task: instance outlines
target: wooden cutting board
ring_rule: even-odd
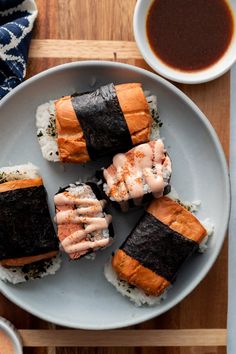
[[[90,353],[113,354],[153,353],[166,354],[225,354],[226,332],[227,290],[227,241],[224,246],[215,264],[207,276],[195,290],[184,300],[171,310],[155,319],[134,327],[135,332],[126,330],[109,333],[105,332],[67,331],[60,332],[38,331],[40,329],[51,330],[57,327],[27,313],[8,301],[4,296],[0,296],[0,315],[9,319],[20,329],[25,343],[25,354],[61,354]],[[29,77],[48,68],[65,62],[89,59],[104,59],[124,62],[151,70],[143,60],[135,44],[132,29],[132,18],[136,0],[36,0],[39,12],[33,36],[27,75]],[[200,108],[206,115],[214,127],[220,139],[227,157],[229,157],[229,128],[230,76],[228,72],[222,77],[210,83],[198,85],[178,85]],[[62,348],[39,348],[47,345],[54,346],[64,346],[81,345],[85,348],[70,349]],[[86,348],[90,345],[101,348]],[[160,348],[146,348],[155,345]],[[36,348],[27,348],[32,345]]]

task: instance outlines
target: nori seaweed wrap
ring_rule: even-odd
[[[155,96],[145,97],[141,84],[137,83],[133,83],[117,85],[111,83],[101,87],[94,91],[82,93],[76,93],[70,96],[66,96],[54,101],[39,106],[36,115],[36,121],[38,129],[37,134],[42,151],[44,157],[50,161],[60,161],[67,162],[84,163],[91,160],[95,160],[106,155],[113,155],[119,152],[124,152],[139,144],[144,143],[151,140],[151,134],[155,131],[158,135],[158,130],[156,100]]]
[[[41,178],[36,167],[31,164],[12,167],[2,168],[0,174],[0,206],[1,210],[0,217],[0,263],[4,266],[21,266],[56,256],[58,252],[58,242],[51,219],[48,208],[46,191]]]
[[[179,270],[185,261],[198,249],[199,245],[207,233],[205,229],[193,214],[186,210],[184,207],[168,197],[162,197],[152,201],[138,223],[113,257],[112,264],[114,270],[119,278],[138,288],[143,290],[145,294],[152,296],[160,296],[168,286],[174,281]]]

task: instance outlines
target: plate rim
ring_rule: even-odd
[[[224,178],[226,195],[225,196],[225,215],[222,224],[222,229],[224,232],[217,247],[214,247],[211,257],[204,268],[199,270],[198,277],[192,280],[191,285],[186,288],[175,298],[171,302],[156,313],[155,309],[159,306],[153,307],[153,312],[148,314],[143,314],[136,318],[130,319],[125,322],[115,322],[111,325],[98,325],[78,324],[69,320],[55,319],[50,315],[42,314],[25,303],[16,296],[7,292],[6,290],[2,289],[2,281],[0,281],[0,292],[15,304],[24,310],[42,319],[55,324],[72,328],[90,330],[106,330],[122,328],[129,326],[135,325],[154,318],[166,312],[179,303],[195,289],[205,277],[215,262],[221,250],[227,231],[230,214],[231,197],[229,172],[226,158],[221,143],[215,130],[208,119],[196,104],[184,93],[178,88],[160,76],[149,71],[132,65],[118,62],[91,60],[86,61],[78,61],[61,64],[45,70],[31,77],[19,85],[7,94],[0,102],[0,108],[17,93],[34,82],[51,74],[69,69],[74,69],[86,66],[91,66],[116,67],[121,69],[127,69],[144,75],[159,82],[173,92],[193,110],[201,121],[210,135],[211,137],[221,165]]]

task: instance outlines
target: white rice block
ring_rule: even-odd
[[[55,108],[54,101],[50,101],[41,105],[37,108],[36,117],[37,136],[41,149],[43,157],[47,160],[55,162],[60,161],[58,148],[57,141],[56,127]]]
[[[151,94],[150,91],[146,90],[144,92],[145,95],[149,106],[150,112],[153,118],[153,123],[151,129],[150,141],[151,140],[158,140],[160,137],[160,133],[159,129],[162,124],[159,118],[157,102],[157,98],[156,96]]]
[[[62,256],[58,255],[49,260],[40,261],[40,266],[41,267],[37,268],[37,263],[25,266],[19,267],[4,267],[0,264],[0,280],[14,284],[22,283],[27,281],[42,278],[48,275],[54,275],[58,271],[61,266],[61,257]]]
[[[0,183],[17,180],[28,179],[34,179],[40,177],[39,170],[36,166],[29,162],[29,163],[21,165],[11,166],[4,167],[0,168]]]
[[[148,305],[151,306],[160,304],[160,302],[166,298],[166,294],[167,290],[162,294],[159,296],[151,296],[147,295],[140,289],[131,285],[127,282],[123,280],[120,280],[117,275],[112,266],[111,261],[110,261],[105,265],[104,272],[105,276],[108,282],[110,282],[116,289],[121,295],[128,297],[131,301],[135,303],[136,306]]]
[[[159,297],[151,296],[146,295],[142,290],[135,287],[131,285],[127,282],[123,280],[120,280],[118,276],[114,270],[110,260],[105,266],[104,273],[106,278],[117,290],[120,293],[124,296],[126,296],[138,306],[143,306],[141,305],[147,304],[150,306],[160,304],[160,302],[166,298],[167,292],[170,287]],[[206,230],[207,234],[199,245],[199,252],[204,253],[208,248],[207,244],[209,237],[213,235],[214,231],[214,225],[211,220],[208,218],[200,222]],[[196,212],[199,208],[201,202],[200,200],[192,202],[184,201],[180,200],[178,194],[174,188],[172,188],[170,193],[166,195],[172,199],[178,202],[191,212]]]
[[[43,104],[38,107],[36,113],[36,119],[37,135],[39,143],[41,148],[42,154],[45,159],[49,161],[56,162],[60,161],[57,140],[55,109],[54,101],[50,101]],[[160,122],[158,114],[157,105],[157,100],[156,96],[152,95],[147,91],[145,91],[151,114],[154,120],[152,126],[151,132],[151,136],[150,140],[157,140],[159,137],[159,130]]]
[[[60,267],[61,263],[61,259],[59,255],[49,260],[40,261],[40,265],[44,265],[45,266],[40,266],[40,270],[36,269],[36,265],[38,262],[34,264],[21,267],[4,267],[0,264],[0,279],[14,284],[20,283],[32,279],[38,278],[42,278],[47,275],[54,274]],[[0,183],[3,183],[9,181],[30,179],[34,179],[40,177],[39,171],[38,167],[29,162],[29,163],[21,165],[11,166],[4,167],[0,168]],[[26,272],[25,269],[31,269]]]
[[[208,218],[204,219],[206,220],[200,221],[204,228],[206,229],[207,233],[207,234],[199,245],[199,251],[200,253],[204,253],[206,251],[208,247],[207,242],[208,244],[209,237],[211,237],[213,235],[214,231],[214,223]]]

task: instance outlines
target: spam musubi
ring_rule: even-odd
[[[110,83],[91,92],[79,93],[63,97],[57,100],[46,103],[38,107],[36,115],[37,134],[43,156],[47,160],[56,162],[57,161],[79,163],[84,163],[91,160],[95,160],[106,155],[113,155],[121,151],[126,151],[130,149],[134,146],[148,141],[158,135],[158,117],[156,101],[156,97],[152,95],[145,96],[145,94],[140,83],[131,83],[116,85]]]
[[[120,207],[123,212],[128,211],[130,207],[139,206],[150,200],[153,196],[157,198],[170,191],[170,187],[169,183],[172,171],[171,166],[171,161],[166,151],[162,140],[158,139],[137,146],[125,153],[119,153],[113,157],[113,163],[107,168],[103,170],[102,181],[103,179],[103,189],[108,198],[114,203]]]
[[[47,195],[37,167],[30,163],[23,165],[0,168],[0,206],[1,210],[0,217],[0,277],[3,280],[7,280],[13,283],[21,282],[33,278],[39,278],[49,274],[54,274],[60,265],[60,260],[58,256],[59,246],[51,219],[47,203]]]
[[[193,253],[199,249],[199,244],[202,243],[207,235],[207,231],[195,216],[181,205],[168,197],[164,196],[158,199],[154,199],[150,204],[136,226],[118,250],[113,255],[111,263],[108,263],[105,268],[105,275],[108,281],[116,287],[118,291],[127,296],[138,305],[145,303],[151,305],[159,302],[166,289],[173,283],[180,268],[183,264]]]
[[[56,215],[55,219],[58,229],[58,237],[61,243],[62,249],[68,254],[71,259],[78,259],[83,256],[97,250],[108,246],[112,241],[114,234],[111,222],[112,218],[108,213],[106,207],[106,201],[102,198],[101,193],[96,184],[92,182],[83,183],[77,182],[59,190],[59,192],[55,195],[54,200],[56,211]]]

